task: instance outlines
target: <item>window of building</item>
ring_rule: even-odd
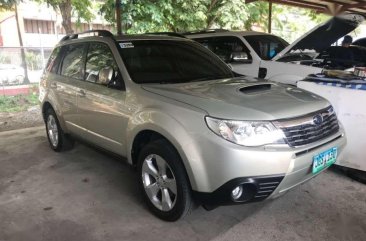
[[[29,19],[24,19],[24,24],[25,32],[27,33],[31,33],[50,34],[55,34],[54,27],[54,21],[39,20]]]

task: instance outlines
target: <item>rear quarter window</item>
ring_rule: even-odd
[[[58,68],[61,56],[60,57],[61,50],[60,52],[61,47],[56,47],[53,51],[49,58],[47,63],[46,66],[45,70],[48,72],[55,73],[57,73]]]

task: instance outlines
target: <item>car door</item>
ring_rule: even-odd
[[[84,80],[81,84],[78,94],[78,116],[80,121],[80,125],[87,129],[87,133],[84,137],[101,147],[116,153],[122,154],[126,129],[128,120],[128,110],[125,105],[126,93],[120,71],[110,48],[116,46],[110,46],[106,43],[100,42],[91,42],[88,46],[88,50],[86,55],[85,74]]]
[[[81,43],[66,45],[61,48],[61,52],[62,60],[60,61],[60,65],[56,75],[52,79],[49,85],[51,90],[55,93],[56,101],[60,107],[55,109],[60,111],[62,115],[66,125],[67,129],[71,132],[78,135],[82,135],[83,131],[79,124],[79,121],[77,113],[77,93],[79,90],[78,85],[82,80],[84,76],[84,70],[86,45]]]

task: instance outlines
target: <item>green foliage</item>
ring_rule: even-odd
[[[258,30],[267,31],[269,10],[268,2],[264,1],[259,1],[248,4],[243,0],[193,0],[189,1],[183,0],[166,0],[162,1],[150,0],[121,0],[121,15],[123,30],[124,33],[142,33],[147,32],[170,31],[181,32],[200,29],[221,28],[236,30]],[[299,9],[277,4],[273,4],[273,27],[278,32],[293,32],[298,30],[302,30],[297,21],[292,23],[282,20],[289,13],[297,13]],[[108,22],[115,23],[115,0],[108,0],[100,4],[100,12]],[[316,24],[320,18],[318,14],[306,9],[301,9],[300,14]],[[290,39],[294,36],[287,34],[282,34]]]
[[[30,107],[38,104],[38,94],[34,93],[31,93],[27,95],[6,96],[0,96],[0,112],[16,112],[23,111]]]
[[[169,31],[182,32],[192,30],[212,28],[245,29],[250,29],[254,23],[265,26],[268,14],[267,2],[257,2],[245,5],[245,1],[239,0],[194,0],[190,1],[180,0],[167,0],[163,1],[141,0],[121,0],[121,17],[125,33],[137,33],[161,31]],[[115,0],[107,0],[100,8],[100,12],[104,15],[105,19],[111,23],[115,22]]]
[[[0,57],[0,64],[11,64],[11,57],[8,55],[1,54]]]
[[[269,15],[268,3],[261,1],[248,4],[245,4],[245,1],[239,0],[227,0],[229,1],[224,1],[223,5],[216,14],[218,14],[217,21],[217,25],[224,28],[228,29],[237,30],[251,30],[256,25],[261,28],[266,29],[268,21],[268,13]]]
[[[71,0],[71,4],[73,8],[73,13],[72,15],[76,16],[78,18],[78,22],[80,22],[82,20],[89,22],[94,18],[94,16],[91,10],[91,1],[87,0]]]
[[[28,69],[33,70],[39,70],[43,68],[42,63],[42,56],[39,54],[32,52],[26,52],[25,55],[25,57]]]
[[[13,10],[14,6],[14,5],[19,3],[19,0],[0,0],[0,11],[1,9],[8,10]]]
[[[198,27],[201,28],[205,27],[207,6],[202,4],[203,0],[195,0],[191,1],[179,0],[152,1],[148,0],[121,0],[121,16],[124,32],[133,33],[137,33],[161,31],[184,31],[192,28],[194,29]],[[108,22],[115,23],[115,0],[108,0],[101,6],[100,11]]]
[[[330,17],[323,14],[320,14],[308,9],[292,7],[277,4],[273,6],[273,16],[272,33],[281,37],[291,43],[308,31],[317,25],[325,21]]]
[[[55,11],[60,13],[62,17],[62,24],[67,34],[69,34],[73,33],[72,25],[71,20],[72,17],[76,17],[79,23],[83,20],[90,22],[94,17],[94,16],[91,10],[91,1],[89,0],[35,0],[36,2],[41,3],[45,3],[53,8]]]
[[[34,0],[37,2],[41,3],[45,3],[50,6],[56,11],[61,12],[70,2],[71,6],[71,15],[77,17],[79,21],[82,19],[88,22],[90,22],[93,18],[94,17],[90,9],[91,5],[91,1],[89,0]]]

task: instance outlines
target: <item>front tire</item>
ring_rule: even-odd
[[[156,140],[146,145],[141,151],[139,155],[138,163],[139,183],[146,203],[151,212],[161,219],[168,221],[175,221],[184,216],[192,209],[192,201],[191,190],[185,170],[179,155],[171,144],[164,140]]]
[[[66,136],[62,129],[60,125],[56,114],[52,108],[48,108],[45,114],[45,121],[48,140],[51,147],[54,151],[58,152],[68,150],[72,148],[74,143],[74,141],[68,136]]]

